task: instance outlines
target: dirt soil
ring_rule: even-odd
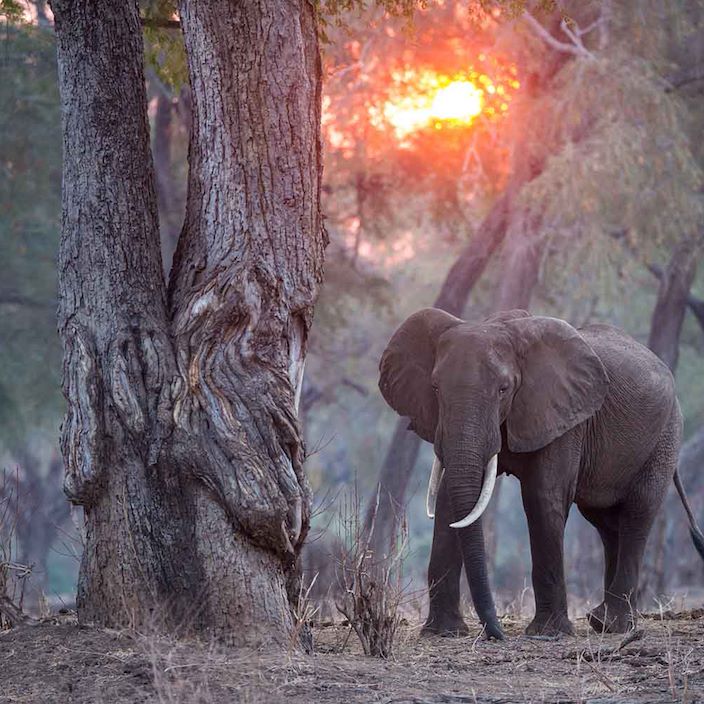
[[[487,642],[478,635],[457,639],[419,637],[419,626],[407,623],[401,629],[394,659],[387,661],[364,657],[354,636],[344,624],[315,628],[316,654],[252,652],[117,631],[78,627],[71,615],[0,634],[0,701],[4,704],[194,702],[205,704],[270,702],[340,704],[351,702],[383,702],[387,704],[428,704],[474,702],[585,702],[596,703],[704,702],[704,608],[676,614],[670,612],[641,620],[636,639],[624,644],[624,636],[599,636],[590,631],[584,619],[576,622],[578,635],[555,640],[524,637],[525,621],[503,621],[508,637],[504,643]]]

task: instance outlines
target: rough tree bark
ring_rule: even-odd
[[[303,450],[296,406],[313,306],[321,278],[324,239],[319,210],[321,164],[319,142],[320,67],[314,9],[306,0],[285,3],[224,0],[182,0],[180,7],[193,99],[187,215],[167,292],[162,272],[153,167],[149,146],[140,23],[137,2],[54,0],[64,123],[63,229],[59,261],[59,330],[65,348],[64,389],[69,406],[62,434],[67,494],[85,508],[87,541],[79,579],[78,620],[110,626],[143,625],[194,630],[238,643],[289,642],[293,626],[288,593],[294,588],[296,559],[308,527],[311,497],[302,470]]]

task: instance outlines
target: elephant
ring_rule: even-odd
[[[488,638],[503,639],[487,575],[481,516],[489,502],[497,473],[517,476],[529,530],[536,615],[526,629],[528,635],[574,634],[568,615],[563,560],[563,536],[568,513],[573,502],[600,534],[605,556],[603,601],[586,615],[591,626],[598,632],[623,632],[635,626],[636,614],[633,605],[647,536],[672,479],[689,517],[694,546],[704,560],[704,536],[696,524],[676,470],[683,422],[671,371],[654,353],[615,327],[599,323],[577,329],[561,319],[533,315],[523,310],[504,311],[473,325],[439,309],[429,308],[414,313],[394,333],[381,358],[379,388],[385,400],[398,414],[410,420],[409,428],[435,448],[427,498],[427,514],[435,519],[428,574],[429,612],[423,629],[426,633],[465,635],[468,631],[459,604],[461,570],[464,565],[474,606]]]

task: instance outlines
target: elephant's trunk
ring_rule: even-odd
[[[496,475],[497,463],[496,452],[498,448],[492,448],[489,453],[477,452],[473,439],[465,436],[449,447],[444,443],[445,474],[443,478],[447,481],[455,523],[451,524],[458,529],[465,569],[475,609],[486,630],[487,636],[503,640],[503,634],[497,618],[488,578],[481,515],[489,501]]]

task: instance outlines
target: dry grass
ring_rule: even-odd
[[[226,649],[211,643],[97,629],[78,628],[70,615],[30,628],[22,628],[0,634],[0,703],[5,704],[43,704],[48,702],[146,704],[304,703],[329,704],[380,702],[386,704],[438,704],[452,702],[506,703],[511,702],[704,702],[704,611],[644,619],[642,637],[625,643],[623,636],[593,635],[583,618],[576,622],[577,636],[544,641],[521,635],[527,620],[503,620],[508,640],[498,644],[477,637],[482,629],[475,621],[473,636],[458,639],[418,638],[419,623],[400,624],[393,659],[365,658],[360,641],[348,637],[349,628],[341,625],[315,629],[316,654]]]

